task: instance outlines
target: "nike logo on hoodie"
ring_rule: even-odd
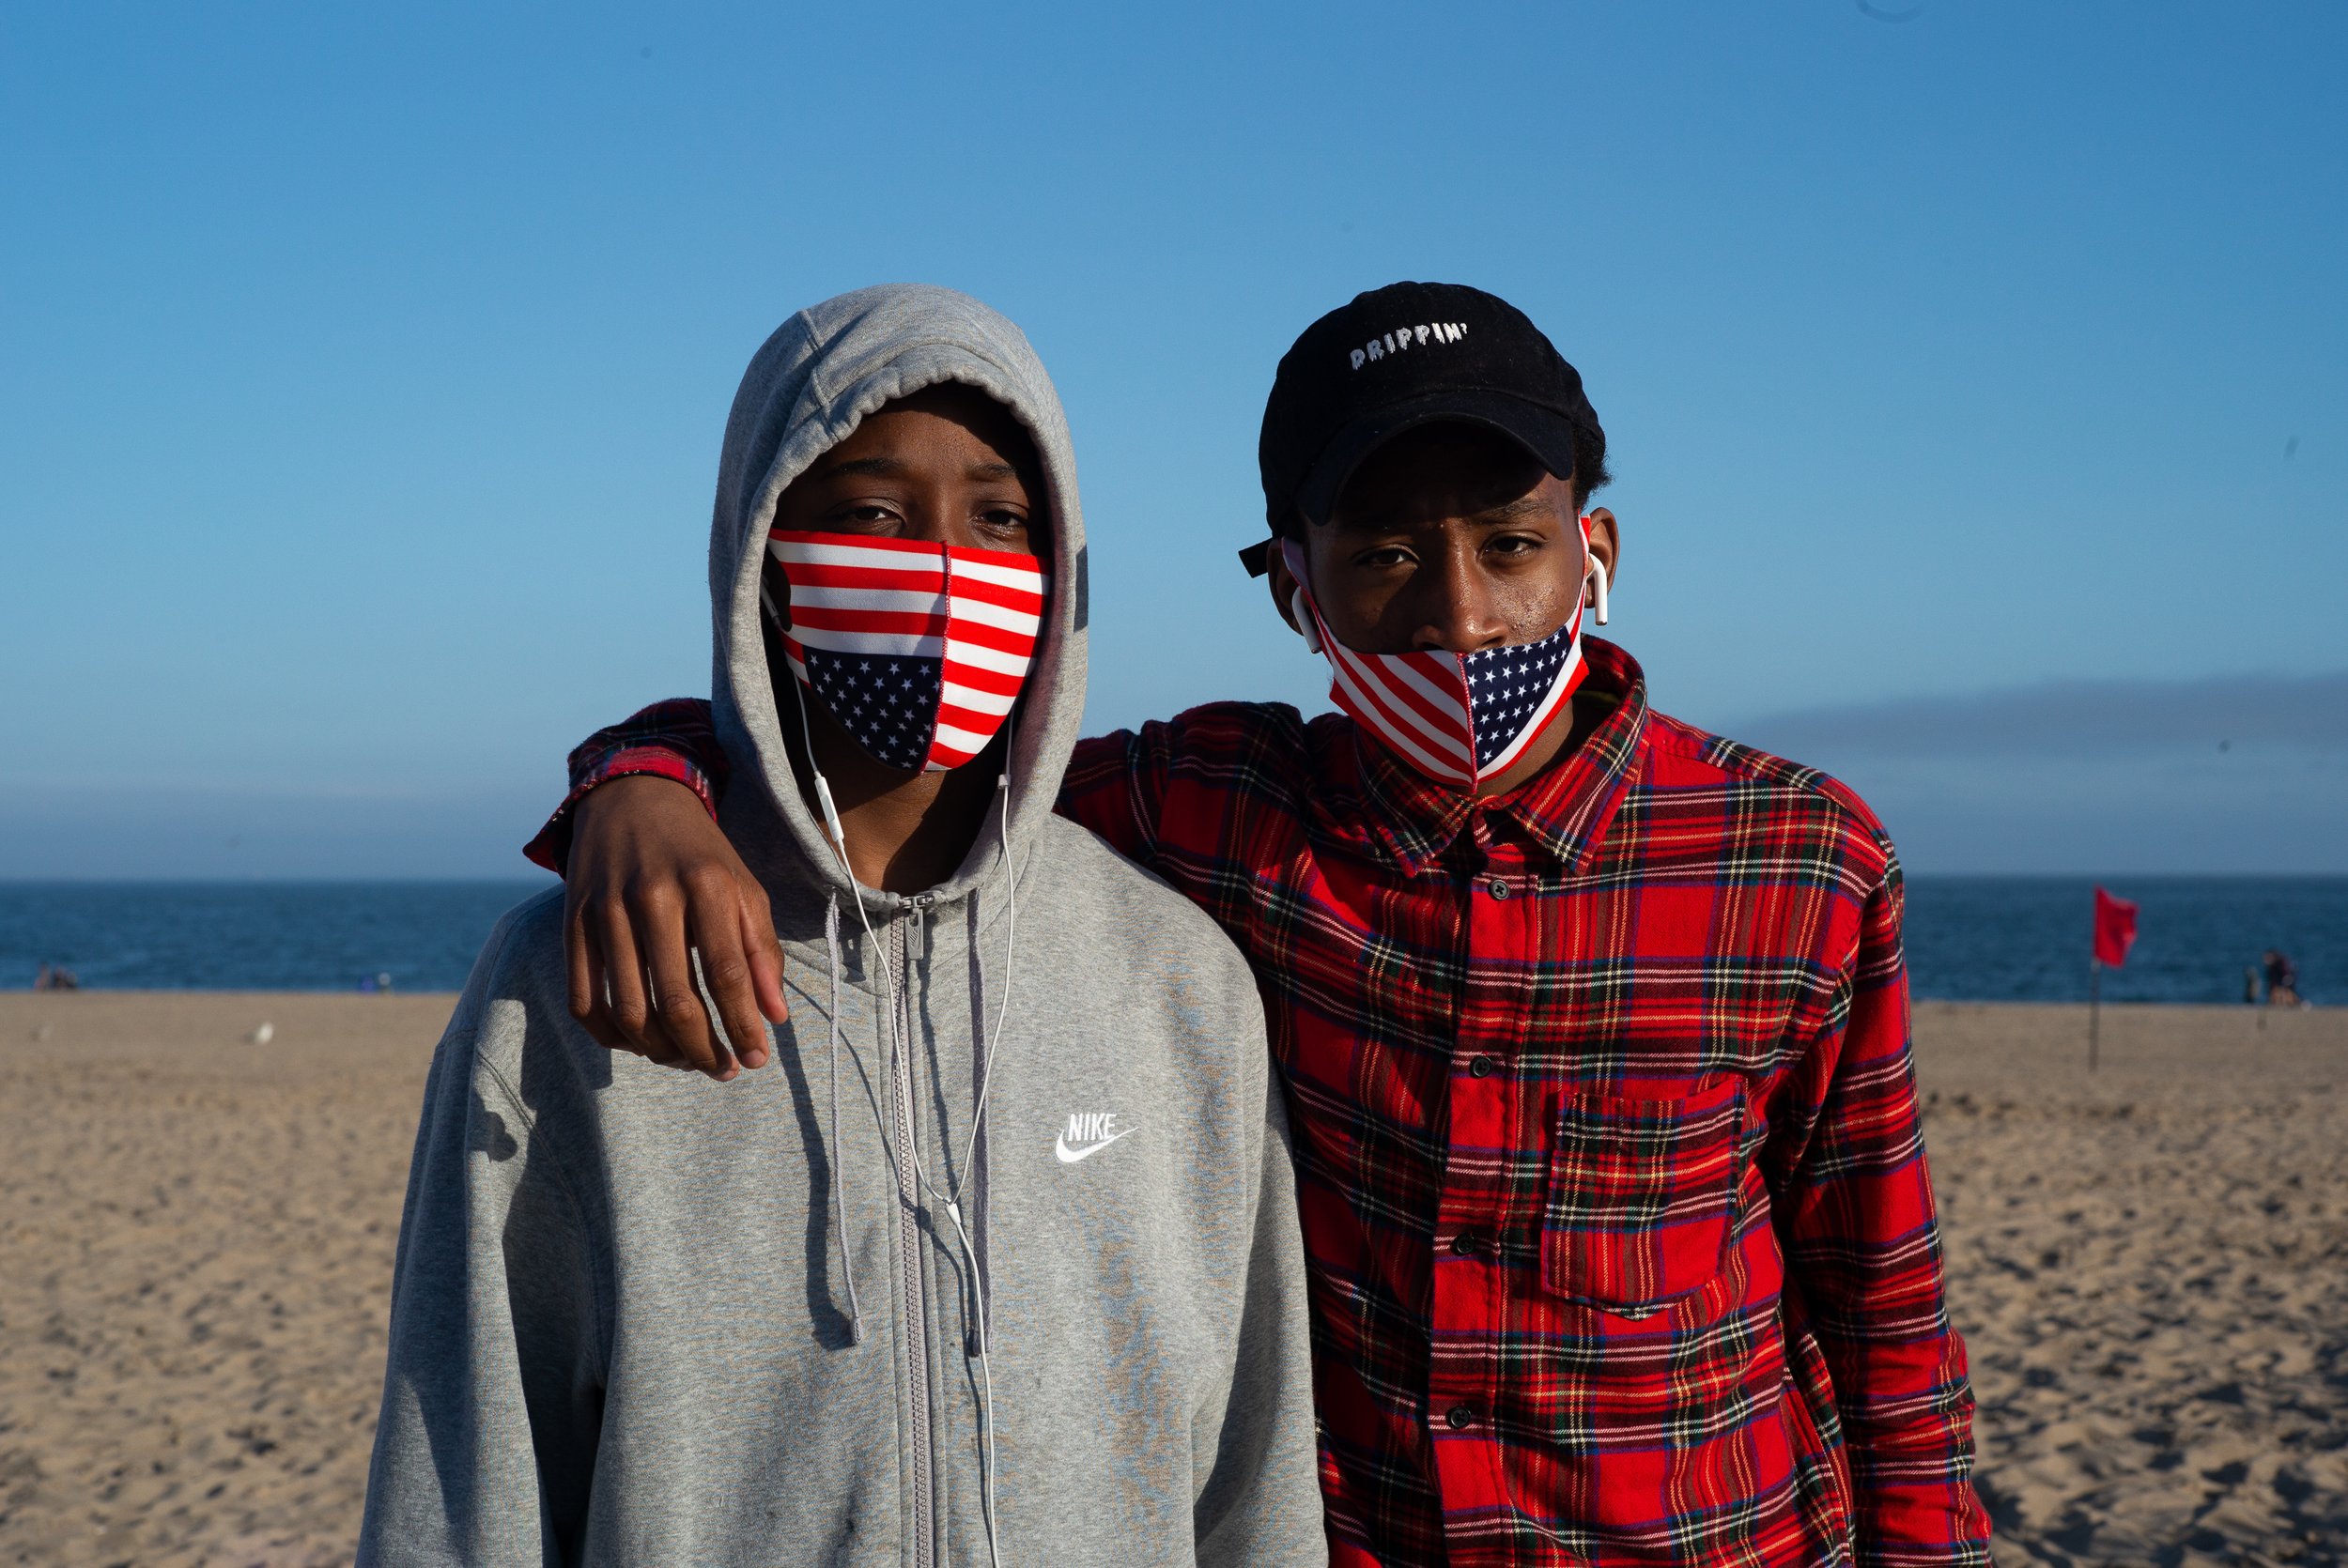
[[[1055,1155],[1061,1163],[1073,1163],[1082,1161],[1138,1129],[1118,1126],[1116,1113],[1072,1114],[1066,1128],[1056,1140]]]

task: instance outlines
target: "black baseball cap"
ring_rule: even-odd
[[[1347,480],[1370,451],[1406,430],[1440,421],[1482,424],[1512,438],[1561,480],[1575,473],[1577,433],[1602,453],[1605,437],[1576,370],[1522,311],[1492,295],[1465,285],[1404,281],[1365,293],[1308,327],[1279,362],[1264,414],[1258,452],[1269,521],[1276,537],[1299,511],[1308,522],[1324,522]],[[1252,576],[1267,570],[1270,540],[1240,552]]]

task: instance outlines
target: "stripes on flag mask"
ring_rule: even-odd
[[[793,674],[871,756],[887,766],[909,772],[949,770],[971,761],[999,731],[1022,689],[1037,644],[1049,581],[1037,560],[1026,555],[914,541],[770,529],[768,551],[788,583],[788,625],[768,598]]]
[[[1424,651],[1396,654],[1361,653],[1342,646],[1322,621],[1308,586],[1305,550],[1297,541],[1283,539],[1280,546],[1295,583],[1298,619],[1314,632],[1309,641],[1327,657],[1334,673],[1331,696],[1336,704],[1421,774],[1465,792],[1511,767],[1550,724],[1570,709],[1568,699],[1587,673],[1580,640],[1589,578],[1585,577],[1571,618],[1554,633],[1537,641],[1467,653]],[[1586,560],[1589,518],[1579,520]]]

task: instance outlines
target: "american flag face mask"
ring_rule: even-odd
[[[792,672],[869,754],[885,765],[909,772],[949,770],[973,761],[1001,729],[1023,687],[1039,637],[1049,580],[1034,557],[940,544],[779,530],[770,530],[768,551],[788,584],[788,625],[778,623]]]
[[[1296,600],[1333,671],[1332,700],[1406,761],[1433,779],[1466,791],[1511,767],[1552,722],[1569,710],[1569,698],[1587,673],[1581,647],[1582,612],[1587,602],[1587,577],[1572,615],[1561,629],[1537,641],[1468,653],[1364,653],[1342,646],[1323,623],[1308,588],[1305,552],[1296,541],[1283,539],[1280,546],[1298,589]],[[1585,560],[1590,520],[1580,521]]]

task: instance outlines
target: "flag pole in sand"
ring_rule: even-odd
[[[2099,1031],[2100,982],[2103,965],[2099,959],[2091,959],[2091,1005],[2090,1056],[2089,1063],[2091,1073],[2096,1070],[2098,1059]]]
[[[2099,884],[2094,890],[2094,914],[2091,965],[2090,1073],[2098,1066],[2100,993],[2101,974],[2106,966],[2123,966],[2135,937],[2139,906],[2131,901],[2115,898]]]

